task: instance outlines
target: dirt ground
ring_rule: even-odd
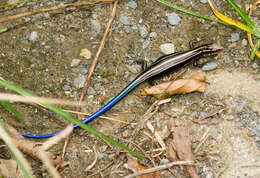
[[[160,105],[159,109],[150,120],[155,129],[162,134],[169,122],[173,121],[178,124],[188,124],[192,131],[192,140],[200,140],[205,131],[209,135],[197,152],[193,153],[195,157],[197,170],[200,176],[205,178],[218,177],[228,178],[235,177],[260,177],[260,64],[257,58],[253,61],[249,58],[251,50],[246,40],[246,33],[240,30],[200,19],[176,11],[153,0],[136,0],[137,8],[129,7],[129,0],[120,0],[116,16],[95,70],[88,93],[85,99],[87,105],[81,111],[92,113],[104,105],[108,100],[114,96],[136,76],[140,69],[139,60],[146,60],[149,64],[157,58],[163,55],[160,49],[160,45],[166,43],[173,43],[176,51],[189,50],[189,41],[195,39],[199,41],[197,45],[208,43],[215,43],[220,45],[225,49],[213,57],[208,57],[203,61],[214,61],[219,66],[214,70],[206,72],[207,86],[205,93],[194,93],[172,96],[170,102]],[[76,79],[86,75],[97,51],[113,7],[111,3],[89,7],[68,8],[14,20],[0,24],[0,27],[9,29],[0,35],[0,76],[13,83],[35,93],[39,96],[77,100],[80,96],[82,88],[75,84]],[[123,177],[133,172],[126,168],[127,160],[126,153],[96,137],[80,129],[76,129],[71,136],[64,160],[69,163],[67,167],[59,171],[62,177],[86,177],[96,172],[96,177]],[[149,97],[145,97],[140,94],[140,88],[149,87],[149,83],[144,83],[128,95],[114,107],[103,115],[131,123],[127,125],[119,122],[98,118],[89,125],[141,153],[140,149],[136,145],[142,148],[148,155],[152,156],[150,151],[161,146],[153,142],[151,137],[153,133],[145,127],[138,132],[137,136],[133,139],[133,131],[147,110],[156,99]],[[22,122],[0,106],[0,111],[4,120],[21,132],[35,134],[51,133],[63,129],[69,122],[47,110],[35,105],[21,104],[15,104],[18,110],[22,112],[27,118],[28,122]],[[75,1],[71,0],[36,1],[32,0],[24,5],[0,10],[1,17]],[[208,5],[196,0],[179,0],[170,2],[193,11],[214,17]],[[176,166],[160,172],[161,177],[189,177],[186,171],[181,167]],[[229,16],[242,21],[227,3],[222,1],[216,1],[219,10]],[[49,177],[41,164],[27,156],[32,165],[35,177]],[[181,19],[177,25],[172,26],[168,24],[167,14],[174,12],[178,14]],[[220,106],[222,107],[221,111],[201,123],[197,121],[207,113]],[[163,160],[169,160],[164,150],[160,155],[154,158],[155,165],[161,165]],[[94,145],[98,154],[98,159],[94,167],[88,172],[84,171],[94,160],[93,149]],[[187,67],[184,77],[202,70],[191,65]],[[0,147],[0,157],[4,159],[11,158],[6,147]],[[57,155],[62,153],[63,142],[49,150]],[[80,54],[82,49],[88,49],[91,53],[91,59],[84,59]],[[243,9],[248,9],[249,5],[254,0],[242,1],[237,1]],[[255,21],[259,24],[260,11],[258,7],[253,16]],[[79,59],[80,63],[71,67],[73,59]],[[123,23],[121,17],[128,17],[129,24]],[[192,145],[193,151],[200,143],[194,141]],[[239,34],[239,40],[232,39],[232,34]],[[64,106],[64,109],[75,110],[75,107]],[[152,162],[145,162],[146,166],[153,167]],[[140,32],[144,25],[146,35]],[[0,92],[10,92],[1,87]],[[37,36],[33,39],[32,32],[36,32]],[[149,35],[156,31],[156,37]],[[167,80],[168,76],[159,80]],[[0,5],[7,3],[1,1]]]

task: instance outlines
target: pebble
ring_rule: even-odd
[[[140,26],[139,30],[140,28],[140,35],[143,39],[144,38],[148,35],[148,32],[146,26],[142,25],[143,26]]]
[[[243,39],[241,43],[243,47],[244,46],[247,46],[248,43],[246,39]]]
[[[126,25],[125,27],[124,25],[124,30],[127,34],[131,32],[132,30],[130,26]]]
[[[83,88],[85,81],[85,77],[84,76],[80,76],[76,78],[75,79],[73,83],[74,86],[79,89],[82,88]]]
[[[128,2],[128,6],[133,9],[136,9],[137,7],[137,3],[136,2],[131,0],[131,1]]]
[[[33,42],[37,40],[38,36],[37,32],[36,31],[32,31],[31,33],[27,35],[27,40],[28,40]]]
[[[101,84],[99,83],[95,83],[94,86],[94,88],[96,91],[100,90]]]
[[[81,73],[82,75],[86,75],[88,73],[88,69],[86,68],[82,68]]]
[[[141,70],[141,66],[136,64],[134,65],[126,65],[127,69],[132,73],[136,74],[140,72]]]
[[[174,44],[170,43],[165,43],[161,45],[160,44],[160,48],[161,52],[167,55],[168,54],[174,53],[175,51],[175,49]]]
[[[85,48],[81,50],[80,55],[82,57],[87,58],[85,59],[90,59],[91,57],[91,52],[86,48]]]
[[[207,0],[200,0],[200,2],[205,4],[206,2],[207,4]]]
[[[231,42],[235,42],[239,40],[240,36],[240,34],[238,33],[232,33],[231,36]]]
[[[98,152],[97,155],[97,159],[99,160],[103,159],[106,155],[107,154]]]
[[[74,67],[78,66],[81,61],[80,59],[73,59],[70,66],[73,67]]]
[[[150,40],[148,39],[144,41],[142,47],[144,49],[148,47],[150,43]]]
[[[168,159],[164,158],[160,160],[160,165],[162,165],[166,164],[170,162]]]
[[[180,21],[181,19],[178,14],[174,13],[171,13],[167,14],[169,24],[175,26],[173,25],[177,25]]]
[[[149,36],[151,38],[156,38],[157,37],[157,33],[155,32],[151,32]]]
[[[87,93],[89,95],[94,95],[95,94],[95,90],[91,87],[89,87]]]
[[[101,26],[98,20],[91,20],[91,29],[94,31],[95,35],[99,34],[101,30]]]
[[[204,66],[203,64],[202,70],[204,71],[208,71],[215,70],[218,66],[218,64],[214,62],[210,62],[206,63]]]
[[[127,16],[121,16],[120,18],[120,22],[125,25],[131,25],[131,24]]]
[[[252,68],[257,69],[259,67],[257,63],[253,63],[252,66]]]

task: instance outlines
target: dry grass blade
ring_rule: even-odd
[[[4,17],[0,18],[0,23],[9,21],[21,18],[21,17],[25,17],[35,15],[41,13],[43,13],[56,10],[63,9],[68,7],[72,7],[87,6],[98,4],[105,3],[110,3],[115,1],[113,0],[97,0],[99,1],[91,2],[86,2],[74,3],[61,5],[53,7],[41,9],[36,10],[31,12],[27,12],[15,15]]]
[[[14,141],[12,139],[7,133],[5,129],[1,126],[0,127],[0,138],[4,141],[15,156],[17,159],[18,160],[20,161],[24,168],[26,172],[27,172],[31,175],[33,174],[32,169],[30,165],[19,150],[17,148]],[[22,169],[21,166],[20,168]]]
[[[77,101],[73,101],[61,99],[48,98],[44,97],[38,97],[28,96],[24,96],[13,94],[4,93],[0,93],[0,100],[3,100],[13,102],[33,103],[40,103],[53,104],[62,105],[77,106],[78,104],[78,102]],[[82,105],[80,106],[86,105],[86,102],[82,103],[81,103]]]

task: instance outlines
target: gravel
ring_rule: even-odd
[[[141,70],[141,66],[136,64],[132,65],[126,65],[127,69],[132,73],[136,74],[140,72]]]
[[[209,71],[214,70],[218,67],[217,63],[213,62],[210,62],[206,63],[204,66],[203,64],[202,70],[205,71]]]
[[[140,28],[140,35],[143,39],[144,38],[148,35],[148,32],[146,26],[142,25],[143,26],[140,26],[139,30]]]
[[[88,73],[88,69],[86,68],[82,68],[81,70],[81,74],[84,75],[86,75]]]
[[[205,4],[206,2],[207,4],[207,0],[200,0],[200,2]]]
[[[243,39],[241,43],[243,47],[244,46],[247,46],[248,43],[246,39]]]
[[[33,42],[36,41],[38,37],[38,33],[36,31],[32,31],[30,34],[28,34],[26,38],[28,38],[26,39]]]
[[[148,47],[150,43],[150,40],[148,39],[144,41],[142,47],[144,49]]]
[[[160,48],[161,52],[167,55],[168,54],[174,53],[175,51],[175,49],[174,44],[170,43],[165,43],[161,45],[160,44]]]
[[[92,34],[96,35],[99,34],[101,30],[101,26],[98,20],[91,20],[91,29],[92,29],[94,33]]]
[[[232,33],[231,36],[231,40],[230,38],[231,42],[235,42],[239,40],[240,38],[240,34],[238,33]]]
[[[80,59],[73,59],[70,66],[73,67],[75,67],[79,65],[81,61]]]
[[[128,35],[132,30],[132,28],[130,26],[126,25],[125,27],[124,25],[124,30]]]
[[[128,17],[126,16],[121,16],[120,18],[120,22],[125,25],[131,25],[131,24]]]
[[[87,93],[89,95],[94,95],[96,93],[94,89],[91,87],[89,87]]]
[[[149,36],[151,38],[156,38],[157,37],[157,33],[155,32],[151,32]]]
[[[178,24],[181,20],[181,19],[178,14],[174,13],[170,13],[166,15],[168,18],[168,23],[173,26]]]
[[[129,5],[127,6],[133,9],[136,9],[138,5],[137,4],[135,1],[129,1],[127,5]]]
[[[74,87],[79,88],[77,89],[83,88],[85,81],[85,77],[84,76],[80,76],[76,78],[75,79],[73,83]]]

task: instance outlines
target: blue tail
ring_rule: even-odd
[[[82,122],[85,123],[85,124],[90,122],[101,115],[105,112],[111,108],[117,103],[132,90],[142,82],[137,79],[139,78],[137,78],[134,80],[128,85],[117,95],[108,102],[107,104],[97,111],[90,116],[84,119]],[[48,138],[54,136],[62,132],[63,130],[53,133],[44,135],[33,135],[21,133],[18,133],[21,135],[28,138],[37,138],[35,139]],[[73,126],[74,129],[79,127],[78,123]]]

